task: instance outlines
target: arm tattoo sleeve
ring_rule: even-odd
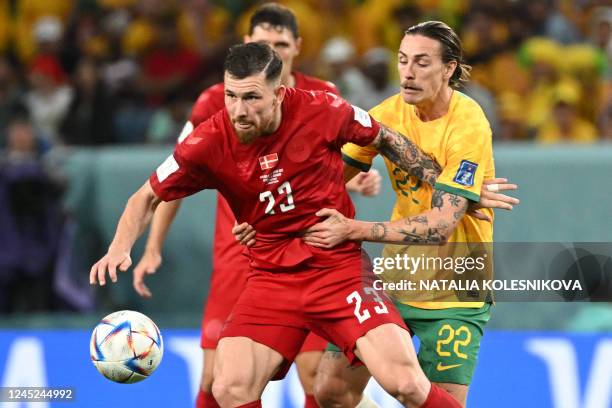
[[[382,155],[386,157],[400,168],[408,173],[433,186],[441,171],[440,167],[433,158],[421,151],[417,145],[408,138],[395,131],[381,124],[380,132],[372,144]]]
[[[411,243],[426,244],[437,244],[446,242],[450,237],[460,219],[465,215],[468,207],[468,200],[463,197],[440,190],[433,190],[431,209],[425,213],[395,221],[380,223],[372,223],[365,240],[370,241],[403,244]]]

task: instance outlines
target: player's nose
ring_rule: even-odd
[[[234,107],[235,109],[235,115],[238,117],[243,117],[247,116],[247,106],[245,102],[240,99],[236,102],[236,103]]]

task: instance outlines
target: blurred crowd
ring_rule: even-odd
[[[56,146],[93,146],[117,144],[174,143],[199,92],[222,79],[223,56],[230,45],[241,42],[253,10],[263,2],[241,0],[0,0],[0,207],[0,234],[12,238],[0,257],[0,313],[20,303],[5,297],[21,285],[27,298],[37,277],[57,268],[57,257],[66,228],[58,203],[62,184],[42,159]],[[436,19],[450,24],[462,38],[466,62],[472,66],[472,81],[462,90],[480,103],[491,122],[495,139],[505,141],[566,142],[587,143],[612,139],[612,7],[607,0],[279,0],[296,13],[303,44],[295,66],[303,72],[335,82],[344,97],[357,106],[369,108],[397,92],[396,51],[405,29],[421,21]],[[35,307],[46,308],[53,302],[42,287]],[[14,276],[28,277],[15,282]]]
[[[259,2],[244,0],[217,1],[199,0],[1,0],[0,5],[0,128],[2,146],[10,146],[8,127],[12,120],[30,120],[43,147],[58,145],[97,145],[117,143],[173,142],[200,90],[220,80],[223,58],[229,45],[240,42],[248,27],[248,18]],[[471,84],[464,90],[482,104],[493,126],[495,137],[501,140],[534,140],[545,143],[560,141],[587,142],[612,138],[612,96],[610,81],[610,63],[612,56],[612,9],[605,0],[412,0],[287,0],[281,2],[293,9],[298,18],[303,44],[297,65],[302,71],[333,81],[349,101],[368,109],[396,91],[395,54],[404,29],[422,20],[439,19],[449,23],[463,38],[466,62],[473,67]]]

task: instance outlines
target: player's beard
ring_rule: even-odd
[[[261,136],[270,134],[274,132],[273,117],[272,117],[264,123],[263,122],[259,128],[255,123],[246,121],[240,121],[238,120],[234,121],[234,129],[237,136],[241,144],[249,144]],[[247,123],[252,126],[247,130],[242,130],[237,128],[237,123]]]
[[[235,132],[241,144],[249,144],[255,140],[261,133],[254,125],[251,129],[247,130],[237,130],[235,127]]]

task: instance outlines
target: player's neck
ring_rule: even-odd
[[[415,111],[420,120],[424,122],[432,121],[442,117],[448,113],[453,92],[453,89],[449,87],[444,87],[436,97],[415,106]]]
[[[271,134],[277,131],[281,124],[282,118],[282,102],[276,109],[276,110],[272,119],[269,124],[265,132],[265,134]]]
[[[286,75],[283,75],[281,79],[281,84],[289,88],[294,88],[296,83],[296,80],[292,72],[290,72]]]

